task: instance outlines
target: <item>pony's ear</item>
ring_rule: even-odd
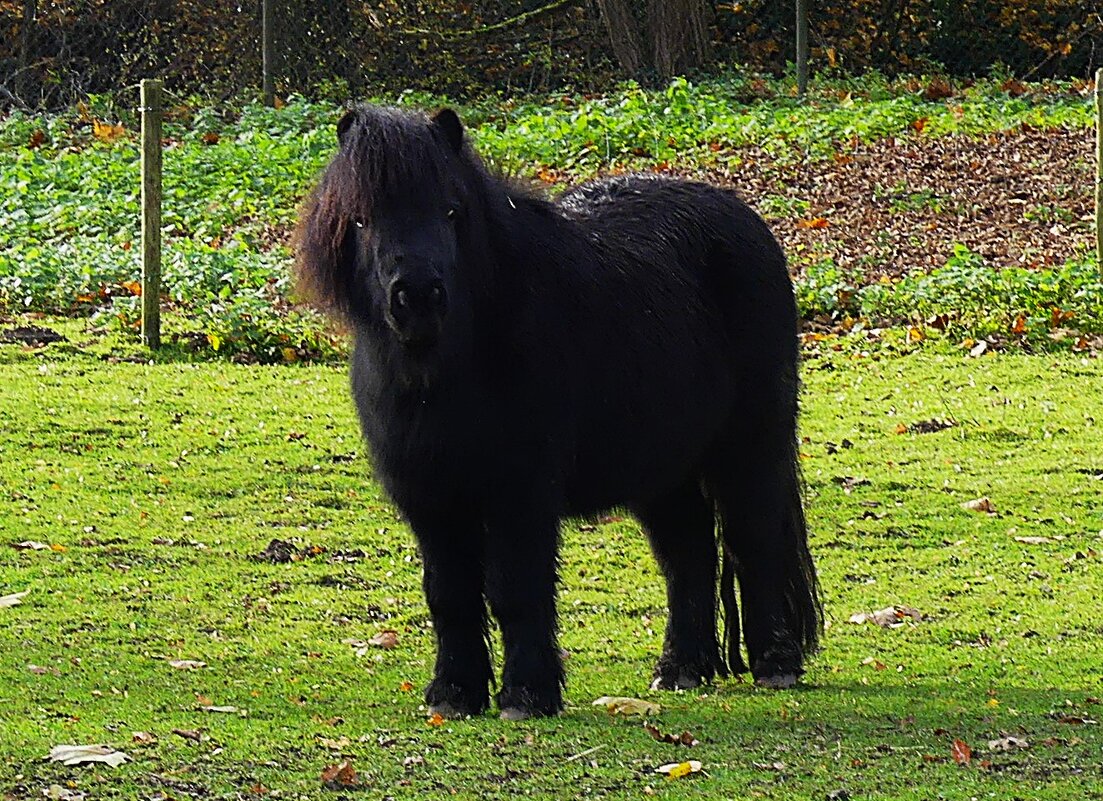
[[[464,135],[463,125],[458,116],[452,109],[444,108],[435,113],[431,118],[434,126],[441,131],[449,145],[458,153],[462,148]]]
[[[339,144],[344,144],[347,133],[355,121],[357,115],[355,110],[350,110],[341,118],[337,124],[336,131]]]

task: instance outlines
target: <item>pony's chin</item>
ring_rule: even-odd
[[[398,332],[394,332],[395,338],[405,356],[419,362],[423,362],[432,359],[438,350],[439,337],[435,335],[404,335]]]

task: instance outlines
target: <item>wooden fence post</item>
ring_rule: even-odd
[[[143,79],[140,84],[141,136],[142,274],[142,318],[141,337],[144,344],[153,350],[160,347],[161,244],[162,156],[161,144],[162,116],[161,80]]]
[[[1096,154],[1095,209],[1097,266],[1103,276],[1103,67],[1096,71],[1095,82],[1096,118]]]
[[[273,107],[275,98],[274,93],[273,68],[274,25],[273,8],[274,0],[262,0],[262,86],[263,104],[268,107]]]
[[[808,61],[808,0],[796,0],[796,63],[798,95],[802,97],[807,93],[809,72]]]

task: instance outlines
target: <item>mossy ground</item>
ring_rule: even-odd
[[[929,348],[906,356],[856,358],[840,354],[806,360],[802,452],[814,553],[821,572],[829,626],[802,688],[780,694],[728,679],[700,693],[660,694],[646,689],[665,620],[663,589],[641,533],[630,517],[570,522],[564,527],[560,601],[562,646],[568,650],[569,707],[562,717],[516,724],[490,717],[430,726],[419,698],[432,664],[432,642],[412,537],[371,477],[340,366],[105,363],[74,348],[34,351],[0,345],[0,595],[30,590],[20,605],[0,610],[0,796],[33,799],[54,783],[94,798],[337,797],[319,779],[324,767],[350,758],[369,797],[592,798],[667,797],[818,799],[844,789],[850,798],[1103,799],[1103,619],[1103,449],[1097,427],[1103,361],[1074,355],[991,354],[974,359]],[[636,718],[612,717],[590,703],[600,695],[634,695],[663,704],[653,721],[662,731],[691,731],[701,742],[691,749],[654,741]],[[133,760],[120,767],[65,767],[42,760],[53,744],[103,742],[127,752]],[[894,604],[916,607],[924,619],[893,629],[849,623],[850,615]],[[275,537],[301,548],[299,560],[280,564],[254,560]],[[654,768],[688,758],[701,760],[706,774],[667,781]],[[398,633],[394,649],[356,647],[385,628]],[[1008,734],[1028,747],[993,751],[987,743]],[[963,501],[989,497],[995,514],[963,510]],[[968,766],[952,760],[955,739],[973,748]],[[204,660],[205,669],[176,670],[167,659]],[[10,545],[31,539],[59,549],[18,550]],[[234,706],[236,713],[205,712],[204,705]],[[135,731],[154,735],[151,745],[132,741]]]

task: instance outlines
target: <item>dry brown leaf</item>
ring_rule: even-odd
[[[126,128],[121,124],[117,124],[113,125],[99,120],[93,120],[93,135],[96,139],[109,144],[114,142],[126,135]]]
[[[993,515],[997,514],[994,505],[988,497],[982,497],[962,503],[961,507],[966,510]]]
[[[388,629],[379,632],[368,640],[367,644],[371,646],[386,649],[392,649],[396,647],[398,643],[398,636],[395,630]]]
[[[922,613],[910,606],[891,606],[869,613],[863,612],[852,615],[849,619],[850,623],[861,624],[871,622],[885,628],[896,628],[904,625],[909,619],[918,622],[922,622]]]
[[[355,770],[349,761],[345,760],[334,765],[325,766],[321,775],[322,784],[328,789],[337,790],[347,790],[359,787],[360,783]]]
[[[970,765],[972,752],[970,747],[963,740],[955,739],[952,744],[951,749],[951,757],[957,764],[966,765]]]
[[[46,543],[35,541],[28,541],[30,540],[12,544],[16,550],[50,550],[50,545]]]
[[[646,722],[643,728],[655,741],[691,747],[698,745],[699,741],[688,731],[684,731],[679,735],[668,733],[663,733],[655,726]]]

